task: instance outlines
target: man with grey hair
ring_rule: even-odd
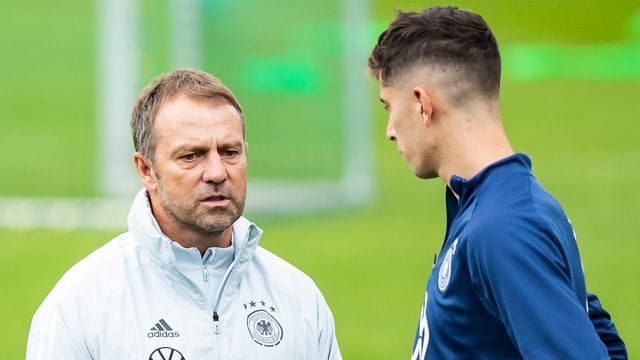
[[[128,231],[114,239],[75,265],[62,277],[34,315],[28,340],[27,359],[189,359],[233,358],[238,359],[340,359],[332,314],[321,293],[311,279],[294,267],[258,245],[262,230],[242,216],[245,204],[247,153],[243,112],[235,97],[217,78],[198,70],[181,69],[157,78],[143,90],[135,104],[131,123],[135,148],[134,163],[144,187],[135,198],[128,217]]]

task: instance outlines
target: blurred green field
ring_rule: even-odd
[[[630,357],[640,356],[640,286],[639,238],[640,230],[640,147],[637,140],[640,133],[640,80],[610,81],[551,80],[525,83],[505,79],[502,92],[503,118],[514,148],[531,154],[535,173],[565,208],[576,229],[589,289],[597,293],[612,316],[628,346]],[[318,283],[334,312],[340,345],[345,359],[404,359],[409,355],[433,253],[439,250],[444,228],[443,184],[437,180],[426,182],[415,179],[396,152],[395,145],[384,141],[385,113],[375,109],[375,147],[377,190],[373,201],[365,207],[306,215],[248,216],[266,231],[261,244],[304,270]],[[95,194],[94,102],[93,35],[94,8],[79,0],[45,1],[36,9],[27,4],[13,3],[0,13],[0,48],[7,51],[0,59],[0,118],[2,122],[0,137],[0,195],[82,196]],[[30,318],[40,302],[66,269],[120,231],[0,230],[0,282],[4,289],[0,294],[0,346],[6,359],[23,358]],[[602,44],[627,41],[634,34],[629,19],[639,7],[637,1],[565,2],[559,8],[554,0],[525,3],[502,1],[481,4],[457,1],[464,6],[480,11],[492,25],[502,44],[512,42],[586,44]],[[425,3],[377,1],[372,9],[377,19],[385,22],[393,17],[392,8],[422,8]],[[373,81],[371,96],[377,96]]]

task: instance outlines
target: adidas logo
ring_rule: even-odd
[[[164,319],[160,319],[150,330],[151,331],[147,333],[147,337],[151,338],[158,337],[160,338],[165,337],[169,338],[176,337],[180,337],[179,332],[173,330],[169,325]]]

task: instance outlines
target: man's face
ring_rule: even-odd
[[[163,103],[158,110],[154,123],[154,131],[156,138],[155,161],[152,169],[155,174],[157,186],[149,190],[152,202],[159,202],[161,206],[154,206],[154,214],[161,226],[176,231],[182,229],[201,234],[217,234],[230,227],[243,213],[246,195],[246,146],[243,136],[241,117],[234,107],[223,100],[207,101],[194,100],[184,96],[179,96]]]
[[[396,142],[398,150],[406,161],[411,167],[415,175],[421,178],[430,178],[437,177],[436,164],[434,158],[437,147],[434,142],[436,138],[425,122],[420,101],[410,90],[399,86],[387,86],[380,84],[380,99],[388,113],[388,120],[386,132],[387,139]]]

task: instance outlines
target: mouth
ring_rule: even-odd
[[[220,206],[228,204],[230,202],[230,198],[228,196],[220,194],[215,194],[217,195],[210,195],[201,199],[200,198],[200,202],[206,205],[213,206]]]

